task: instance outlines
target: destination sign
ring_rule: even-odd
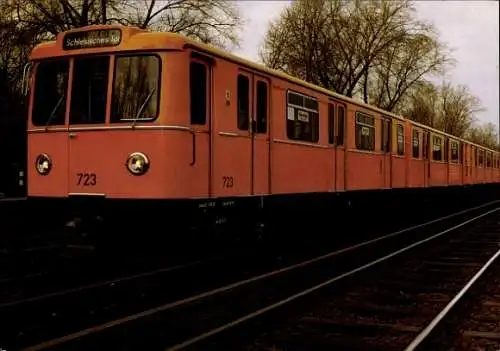
[[[122,33],[120,29],[106,29],[102,30],[94,30],[82,32],[78,32],[70,33],[66,34],[63,39],[63,50],[71,50],[102,47],[116,46],[120,44],[122,37]]]

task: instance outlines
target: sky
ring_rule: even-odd
[[[453,51],[453,56],[457,62],[454,68],[449,70],[447,78],[454,84],[460,84],[468,86],[472,93],[480,99],[486,111],[477,115],[480,123],[492,122],[498,126],[499,118],[499,1],[427,1],[419,0],[414,3],[416,14],[420,19],[433,23],[440,35],[441,40],[445,42]],[[266,32],[269,21],[278,19],[281,12],[291,1],[262,1],[248,0],[238,2],[246,22],[242,32],[242,41],[240,47],[233,53],[254,61],[259,61],[258,51]]]

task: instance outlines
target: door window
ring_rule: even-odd
[[[109,67],[109,56],[101,56],[99,57],[89,57],[75,58],[74,63],[72,85],[70,117],[70,124],[104,124],[106,117],[107,94]]]

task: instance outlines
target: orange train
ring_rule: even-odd
[[[172,221],[187,218],[173,214],[173,210],[192,211],[185,203],[204,213],[210,208],[233,208],[240,201],[247,201],[262,209],[270,201],[281,196],[321,194],[323,199],[329,194],[366,192],[383,189],[424,189],[500,182],[500,153],[327,90],[173,33],[151,32],[132,27],[105,25],[84,27],[60,33],[55,40],[35,46],[30,58],[31,63],[28,132],[28,197],[41,199],[92,200],[90,207],[96,209],[103,203],[124,206],[132,211],[141,211],[162,208]]]

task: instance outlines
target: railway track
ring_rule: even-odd
[[[435,237],[442,243],[433,246],[423,245],[408,255],[402,255],[396,260],[384,262],[377,270],[367,270],[358,277],[358,281],[349,281],[346,291],[339,293],[330,288],[325,289],[319,298],[308,309],[290,318],[278,328],[268,330],[266,334],[246,343],[243,349],[251,350],[288,349],[300,350],[315,349],[370,350],[412,350],[445,349],[452,345],[454,349],[471,350],[472,343],[455,345],[444,341],[443,336],[459,335],[465,338],[472,336],[494,339],[500,335],[467,330],[459,333],[460,318],[454,318],[451,312],[461,301],[467,292],[485,278],[487,272],[499,267],[500,247],[500,208],[496,208],[471,226],[458,230],[445,241],[443,237]],[[495,346],[500,346],[497,339]]]
[[[421,333],[409,350],[418,349],[426,350],[443,349],[460,351],[479,350],[489,350],[496,351],[500,349],[500,260],[491,258],[489,266],[485,265],[461,292]]]
[[[199,293],[205,289],[257,274],[272,267],[278,267],[300,258],[300,255],[290,254],[276,255],[276,252],[259,251],[258,262],[253,249],[247,247],[247,251],[228,251],[225,256],[206,257],[202,260],[168,266],[101,281],[97,281],[84,285],[79,285],[53,290],[58,286],[68,286],[68,284],[53,284],[50,292],[38,289],[36,294],[17,296],[13,293],[7,294],[8,289],[4,289],[0,303],[0,315],[11,322],[0,333],[0,344],[16,349],[37,340],[56,335],[121,316],[125,312],[138,311],[153,306],[158,302],[173,301],[187,294]],[[78,271],[73,270],[73,282],[82,281]],[[16,281],[16,287],[22,289],[27,282],[22,279]],[[12,280],[2,282],[12,290]],[[43,276],[30,277],[30,284],[35,278],[43,280]],[[90,276],[92,271],[87,270],[85,275]],[[211,273],[220,272],[215,276]],[[146,265],[142,261],[142,268]],[[185,282],[187,276],[190,280]]]
[[[433,243],[432,247],[423,250],[429,254],[439,255],[439,249],[446,246],[446,233],[454,233],[455,247],[463,247],[468,231],[461,229],[494,215],[500,208],[491,209],[494,203],[402,230],[398,232],[306,261],[185,298],[167,302],[160,305],[85,328],[66,333],[62,328],[50,335],[61,335],[52,339],[45,334],[30,340],[37,341],[28,346],[27,342],[20,344],[28,350],[52,349],[57,350],[84,350],[107,347],[119,350],[145,349],[152,350],[166,349],[174,350],[192,347],[196,349],[220,349],[241,347],[245,346],[249,349],[271,347],[270,340],[279,340],[279,332],[269,330],[269,325],[285,320],[293,324],[282,323],[285,330],[298,322],[305,323],[305,319],[296,315],[303,308],[297,301],[307,301],[306,305],[320,301],[318,293],[332,288],[336,299],[351,297],[350,307],[355,309],[355,286],[367,287],[370,283],[375,288],[367,291],[359,290],[357,294],[360,304],[376,294],[380,281],[373,281],[373,272],[365,274],[376,267],[394,268],[397,261],[400,273],[404,267],[412,272],[385,278],[386,296],[385,304],[390,304],[394,290],[404,286],[415,289],[420,284],[417,279],[424,279],[425,275],[409,262],[418,262],[422,260],[422,250],[416,249]],[[460,266],[464,278],[473,273],[478,264],[477,251],[471,247],[464,259],[477,260]],[[436,273],[442,279],[449,277],[456,265],[435,261]],[[456,276],[455,286],[441,287],[439,298],[434,295],[436,307],[445,302],[447,294],[462,283]],[[267,335],[253,341],[247,337],[267,330]],[[365,324],[360,330],[380,329]],[[434,262],[429,258],[429,263],[417,267],[426,267]],[[406,332],[416,334],[416,327]],[[350,324],[341,319],[338,324]],[[372,305],[370,313],[378,309]],[[315,301],[308,301],[312,294]],[[392,307],[393,312],[401,309]]]

